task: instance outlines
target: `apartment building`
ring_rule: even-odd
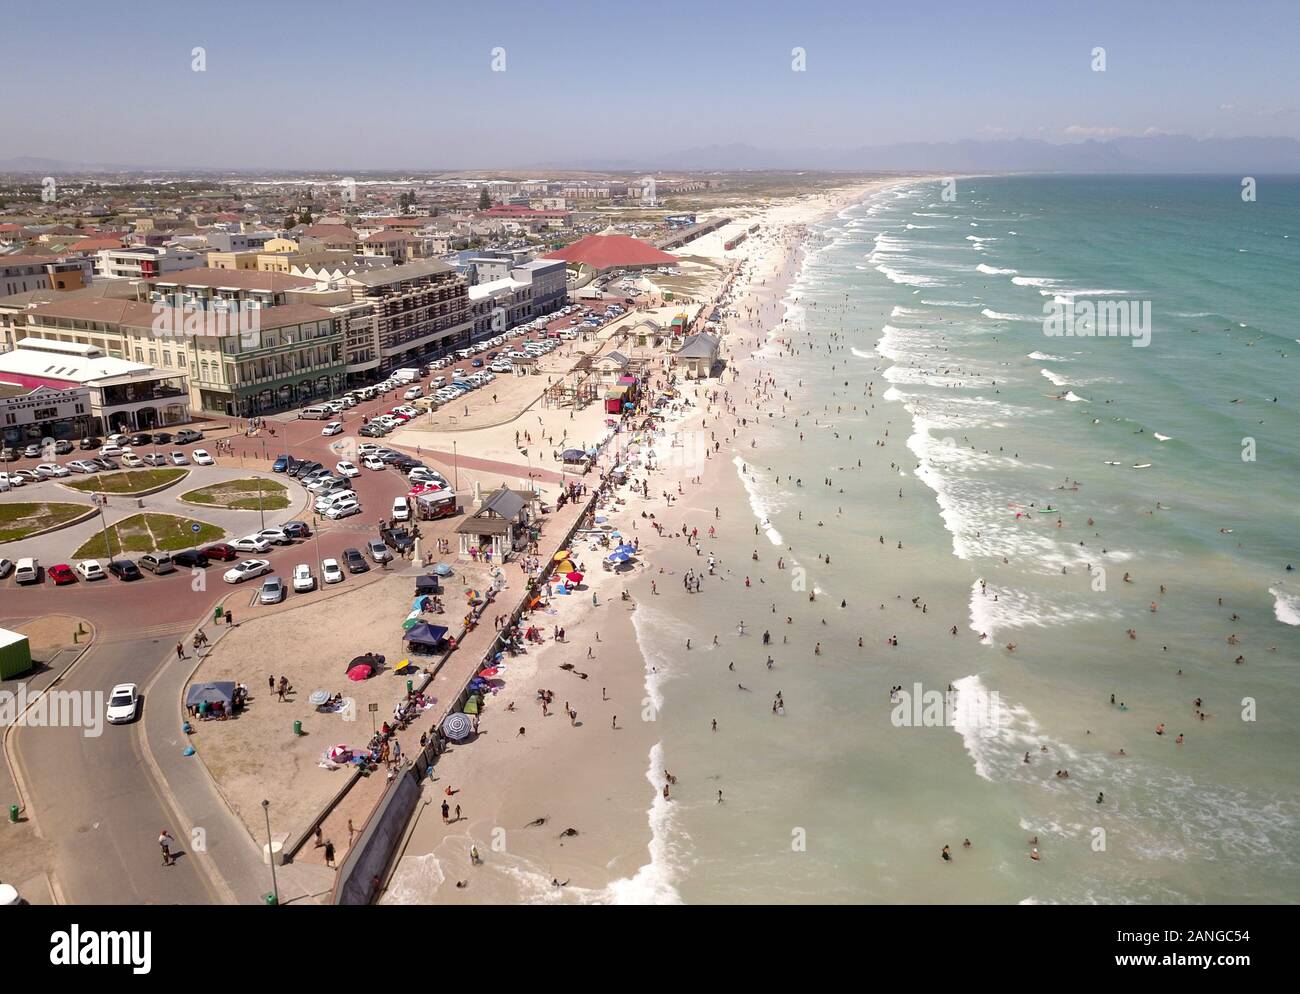
[[[151,278],[204,266],[204,255],[199,252],[172,246],[137,246],[131,248],[105,249],[98,252],[94,266],[95,275],[105,278],[124,279]]]
[[[93,275],[93,262],[89,259],[77,257],[31,256],[10,255],[0,257],[0,297],[40,290],[76,290],[90,283]]]

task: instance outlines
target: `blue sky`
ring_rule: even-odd
[[[589,157],[633,159],[654,152],[736,142],[777,149],[1010,137],[1063,141],[1161,131],[1204,136],[1300,135],[1300,2],[1012,2],[703,2],[392,2],[367,4],[283,0],[107,4],[72,1],[53,8],[21,3],[3,13],[5,64],[0,111],[0,159],[21,154],[82,161],[250,168],[432,168],[520,166]],[[206,72],[191,71],[191,49],[206,49]],[[791,71],[791,49],[806,50],[807,71]],[[1091,51],[1106,48],[1106,72],[1091,71]],[[504,48],[506,72],[492,72],[492,49]]]

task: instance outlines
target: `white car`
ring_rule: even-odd
[[[423,396],[423,389],[419,386],[413,386],[406,390],[403,395],[403,400],[412,400],[417,399]]]
[[[319,493],[324,491],[338,481],[332,476],[328,474],[319,477],[306,484],[306,488],[310,493]]]
[[[399,497],[394,499],[391,517],[393,521],[408,521],[410,518],[410,509],[405,497]]]
[[[128,435],[120,433],[116,433],[108,435],[106,441],[108,445],[123,447],[127,446],[129,439]]]
[[[247,579],[263,575],[270,572],[272,567],[269,561],[260,559],[250,559],[241,562],[224,573],[223,578],[227,583],[239,583]]]
[[[294,567],[292,578],[293,588],[295,592],[308,592],[315,589],[316,585],[316,581],[308,564],[300,564]]]
[[[260,538],[268,542],[273,545],[291,545],[293,541],[292,537],[279,527],[272,527],[260,531],[254,536],[249,536]]]
[[[324,436],[332,436],[342,433],[343,427],[340,422],[330,422],[322,428],[321,433]]]
[[[239,552],[265,553],[270,551],[270,543],[260,535],[249,535],[232,541],[228,543]]]
[[[322,574],[325,583],[330,584],[340,582],[344,579],[344,573],[336,559],[328,558],[323,560],[321,564]]]
[[[73,460],[66,465],[69,471],[86,474],[90,474],[98,472],[100,468],[97,464],[93,463],[88,460]]]
[[[347,461],[341,461],[336,464],[335,470],[341,477],[350,478],[359,476],[360,472],[356,466],[352,463]]]
[[[57,478],[66,477],[71,475],[70,471],[65,467],[51,463],[39,464],[35,467],[37,473],[43,478]]]
[[[314,507],[318,513],[324,513],[343,501],[356,501],[355,493],[345,490],[326,492],[315,499]]]
[[[136,716],[139,705],[139,697],[137,685],[130,683],[125,683],[114,686],[111,691],[105,715],[107,721],[112,724],[126,723],[132,721]]]
[[[5,489],[12,487],[18,487],[26,485],[26,480],[15,473],[11,474],[7,472],[0,472],[0,484],[3,484]]]
[[[367,454],[363,460],[363,466],[369,470],[378,471],[383,471],[387,466],[376,456]]]
[[[127,468],[140,468],[146,465],[143,459],[133,453],[124,453],[121,457],[121,464]]]
[[[123,454],[123,449],[119,445],[110,443],[105,445],[100,448],[99,453],[100,457],[115,457]]]
[[[352,515],[361,513],[361,508],[360,504],[354,500],[343,500],[336,503],[324,512],[324,516],[332,520],[337,520]]]
[[[367,442],[359,444],[358,451],[363,457],[379,450],[384,447],[372,442]]]
[[[212,456],[204,449],[196,449],[192,451],[193,462],[197,465],[214,465],[215,462]]]
[[[184,466],[190,463],[185,453],[181,451],[174,451],[169,454],[169,459],[172,465],[177,466]]]
[[[107,574],[98,562],[94,560],[87,560],[76,563],[75,569],[82,579],[88,581],[107,578]]]

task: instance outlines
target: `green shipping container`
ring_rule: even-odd
[[[32,663],[28,636],[0,628],[0,680],[12,678],[32,670]]]

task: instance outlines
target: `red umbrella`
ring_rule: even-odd
[[[574,583],[580,583],[583,579],[585,575],[580,572],[574,571],[566,574],[566,579]]]
[[[372,667],[367,664],[357,664],[349,669],[347,672],[348,679],[354,681],[361,681],[370,677],[373,671]]]
[[[496,677],[498,674],[498,669],[495,667],[489,667],[480,671],[478,675],[486,679],[490,679]]]

